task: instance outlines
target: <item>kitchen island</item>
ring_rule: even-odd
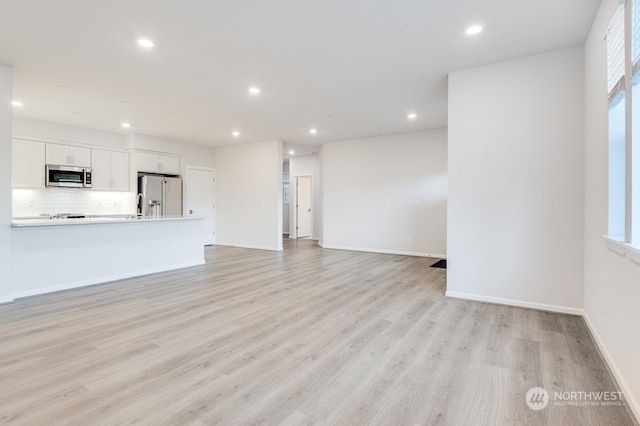
[[[70,219],[15,219],[12,223],[13,253],[13,288],[4,288],[0,297],[0,302],[7,302],[17,298],[117,280],[137,276],[204,264],[204,218],[191,216],[185,217],[175,217],[140,219],[124,217],[101,217]]]

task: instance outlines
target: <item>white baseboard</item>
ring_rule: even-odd
[[[46,287],[42,287],[35,289],[16,293],[0,298],[0,303],[4,303],[11,302],[17,299],[32,296],[84,287],[94,285],[103,284],[109,282],[146,275],[191,267],[205,264],[204,260],[187,263],[135,271],[135,272],[113,275],[54,286]]]
[[[512,306],[521,307],[554,312],[563,313],[582,316],[584,314],[584,310],[580,308],[576,308],[557,305],[552,305],[539,303],[492,297],[474,294],[455,292],[449,291],[447,290],[445,294],[446,297],[475,301],[486,302]]]
[[[241,248],[272,251],[283,251],[283,249],[279,248],[263,246],[250,245],[231,243],[216,242],[215,245],[220,246],[232,247]]]
[[[440,254],[419,252],[401,251],[381,249],[375,249],[355,247],[348,247],[338,246],[324,245],[319,242],[319,244],[322,248],[329,249],[343,250],[350,251],[367,252],[384,254],[401,255],[409,256],[422,257],[437,258],[446,259],[446,254]]]
[[[583,316],[590,332],[609,368],[613,374],[624,395],[626,401],[638,421],[640,421],[640,404],[633,394],[616,364],[606,347],[595,327],[588,316],[585,311]]]

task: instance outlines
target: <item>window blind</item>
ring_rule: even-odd
[[[624,54],[624,7],[619,7],[615,14],[607,31],[606,39],[607,43],[608,90],[610,103],[617,103],[621,96],[624,89],[624,71],[625,67]]]
[[[635,75],[640,68],[640,4],[640,0],[633,0],[632,7],[632,56],[633,74]]]

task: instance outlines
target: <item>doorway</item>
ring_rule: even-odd
[[[205,228],[204,233],[204,245],[215,245],[215,169],[201,167],[187,166],[186,193],[186,214],[191,215],[200,216],[204,217]]]
[[[312,198],[312,176],[297,176],[296,181],[296,238],[312,237],[313,230],[312,227]]]

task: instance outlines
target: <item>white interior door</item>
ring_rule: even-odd
[[[312,237],[312,180],[311,176],[301,176],[296,178],[296,214],[297,238]]]
[[[215,244],[215,172],[211,169],[203,169],[192,167],[188,167],[187,172],[186,191],[187,215],[201,216],[205,218],[205,233],[204,237],[205,245],[210,245]]]

